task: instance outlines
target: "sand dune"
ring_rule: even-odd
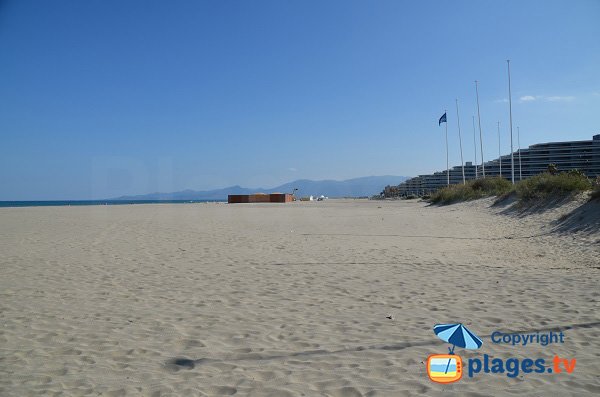
[[[484,200],[444,207],[430,207],[414,201],[331,201],[315,203],[269,204],[209,204],[15,208],[0,208],[1,319],[0,338],[0,395],[135,396],[391,396],[436,395],[484,396],[489,395],[596,395],[600,394],[599,303],[600,234],[593,224],[599,207],[568,204],[558,209],[524,213]],[[447,345],[432,333],[434,323],[462,322],[484,339],[480,351],[456,350],[465,359],[487,355],[502,358],[551,358],[556,355],[578,359],[572,374],[522,374],[512,379],[503,374],[480,374],[446,386],[429,381],[424,363],[430,354],[447,352]],[[494,331],[531,332],[555,329],[565,332],[565,344],[520,347],[492,344],[489,337]]]

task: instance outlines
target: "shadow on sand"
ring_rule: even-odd
[[[552,233],[566,234],[575,232],[579,232],[589,234],[600,231],[600,200],[596,199],[591,199],[566,214],[555,220],[551,221]],[[511,196],[500,198],[493,204],[493,207],[505,207],[500,212],[500,214],[516,217],[523,217],[534,214],[540,214],[571,202],[575,198],[571,195],[561,196],[550,199],[537,202],[523,204],[518,202],[515,196]]]
[[[499,197],[491,207],[505,207],[499,214],[517,217],[522,217],[535,214],[540,214],[556,208],[568,203],[573,200],[573,195],[563,195],[536,201],[524,202],[526,203],[521,202],[517,199],[516,194],[513,193],[507,196]]]
[[[591,200],[573,210],[569,213],[561,217],[557,220],[553,222],[554,230],[559,233],[565,233],[580,232],[586,234],[591,234],[600,231],[600,200]]]
[[[295,352],[284,354],[268,355],[252,354],[248,357],[241,356],[221,359],[213,358],[190,359],[183,357],[178,357],[168,360],[165,364],[165,368],[172,371],[176,371],[184,369],[193,369],[198,365],[214,363],[221,363],[226,361],[249,362],[256,362],[276,360],[286,360],[299,357],[324,356],[338,354],[344,354],[365,351],[398,351],[417,346],[426,346],[444,344],[440,339],[432,338],[431,339],[418,341],[393,344],[362,346],[337,350],[314,350]],[[575,329],[600,327],[600,321],[582,323],[533,329],[521,330],[511,330],[503,331],[506,333],[517,333],[521,334],[541,332],[557,332]],[[484,335],[483,338],[488,338],[492,335]]]

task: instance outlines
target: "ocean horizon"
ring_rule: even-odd
[[[103,205],[154,204],[187,204],[194,203],[217,202],[226,202],[228,199],[208,199],[206,200],[46,200],[30,201],[26,200],[22,201],[0,201],[0,207],[27,207],[50,206],[80,206]]]

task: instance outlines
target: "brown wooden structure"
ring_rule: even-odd
[[[228,203],[285,203],[293,201],[293,195],[284,193],[273,193],[269,194],[259,193],[254,194],[246,195],[228,195]]]

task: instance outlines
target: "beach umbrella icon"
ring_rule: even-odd
[[[435,334],[441,339],[453,345],[449,350],[449,354],[454,354],[454,348],[457,346],[468,349],[477,349],[483,345],[482,340],[462,324],[438,324],[433,327]]]
[[[477,349],[482,346],[483,343],[481,339],[464,326],[461,324],[439,324],[434,326],[433,330],[438,337],[444,341],[453,344],[452,348],[448,348],[450,356],[454,354],[454,348],[457,346],[468,349]],[[450,358],[446,367],[445,373],[447,373],[452,359]]]

